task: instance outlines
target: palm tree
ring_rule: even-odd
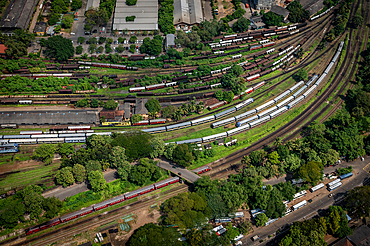
[[[276,137],[275,141],[274,141],[273,145],[276,147],[280,146],[282,143],[282,138],[280,137]]]

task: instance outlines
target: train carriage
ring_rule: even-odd
[[[158,189],[162,188],[171,184],[173,184],[180,181],[180,178],[178,177],[173,177],[168,179],[155,183],[154,186],[157,190]]]
[[[193,126],[201,124],[215,120],[215,119],[214,115],[210,115],[212,116],[209,116],[198,119],[191,121],[191,125]]]
[[[300,96],[296,99],[287,105],[289,109],[290,109],[296,105],[297,104],[301,102],[301,100],[302,102],[304,98],[303,94],[302,96]]]
[[[73,138],[65,138],[65,142],[68,143],[82,143],[86,142],[86,138],[84,137],[77,137]]]
[[[227,137],[227,136],[226,132],[222,132],[224,133],[215,134],[210,136],[203,137],[202,139],[203,143],[209,142],[219,139]]]
[[[157,124],[162,124],[166,123],[166,119],[154,119],[149,121],[150,125]]]
[[[169,131],[180,129],[188,127],[192,126],[191,125],[190,121],[188,122],[186,122],[172,125],[168,126],[166,126],[166,130]]]
[[[259,112],[273,105],[274,103],[275,105],[275,101],[274,100],[270,100],[272,101],[269,101],[266,103],[256,108],[256,111]]]
[[[280,108],[276,111],[270,114],[271,119],[274,118],[279,115],[282,114],[288,110],[288,107],[287,106],[283,106],[285,107]]]
[[[255,120],[258,120],[258,116],[256,115],[257,116],[253,116],[247,119],[240,121],[236,123],[236,127],[240,127],[245,125],[249,125],[249,122],[251,122]]]
[[[214,115],[216,120],[217,119],[218,119],[233,113],[236,111],[235,107],[228,109]]]
[[[307,85],[303,85],[305,86],[301,87],[298,91],[293,94],[293,96],[295,99],[307,89],[309,87]]]
[[[142,129],[143,132],[146,132],[151,134],[156,133],[164,132],[166,131],[166,127],[158,127],[154,128]]]
[[[66,139],[62,138],[39,138],[38,140],[37,138],[37,142],[38,144],[49,143],[62,143],[66,142],[64,140]]]
[[[275,102],[276,103],[284,98],[292,92],[289,90],[286,91],[277,97],[273,99]]]
[[[232,117],[230,118],[216,122],[212,123],[211,126],[212,128],[216,128],[222,126],[227,125],[231,123],[235,122],[235,117]]]
[[[259,125],[266,122],[270,120],[270,116],[266,116],[266,117],[261,118],[257,120],[250,122],[249,124],[251,128],[255,126]]]
[[[74,131],[81,130],[91,130],[91,126],[86,125],[84,126],[68,126],[68,130]]]
[[[231,130],[227,131],[227,136],[232,136],[239,133],[243,131],[245,131],[249,129],[249,124],[246,124],[240,127],[235,128]]]
[[[200,174],[211,170],[212,169],[208,166],[202,166],[204,167],[200,167],[191,171],[195,172],[196,174]]]
[[[38,135],[43,134],[43,131],[22,131],[21,130],[20,135]]]
[[[275,111],[279,109],[277,108],[279,107],[275,106],[273,107],[272,107],[262,112],[260,112],[257,116],[260,118],[265,117],[263,116],[269,115]]]
[[[184,144],[200,143],[202,142],[202,138],[195,138],[197,139],[193,139],[178,141],[176,143],[177,145]]]

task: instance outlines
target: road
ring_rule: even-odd
[[[348,179],[343,180],[343,185],[339,188],[333,191],[334,196],[330,198],[328,196],[329,192],[325,189],[326,190],[321,190],[319,195],[317,195],[313,198],[313,202],[302,208],[297,211],[295,211],[266,227],[255,228],[253,234],[250,234],[242,240],[243,245],[264,245],[269,242],[268,236],[274,234],[278,230],[280,230],[286,226],[289,225],[295,221],[298,221],[311,218],[317,215],[321,210],[326,209],[330,206],[334,205],[343,199],[346,192],[358,186],[362,185],[364,180],[368,177],[370,177],[369,173],[363,170],[365,166],[370,165],[370,157],[365,157],[365,161],[357,160],[348,164],[348,165],[353,165],[354,169],[354,176]],[[250,239],[255,235],[259,235],[261,239],[266,240],[261,244],[258,242],[254,242]],[[334,168],[331,167],[324,170],[326,174],[330,170],[334,171]],[[308,197],[303,198],[308,200]]]
[[[159,162],[158,162],[157,166],[164,169],[168,170],[177,175],[193,183],[198,179],[201,177],[192,172],[180,166],[168,161],[169,160],[162,159],[158,159]]]
[[[79,193],[84,192],[89,190],[89,187],[87,183],[83,183],[79,184],[76,184],[65,188],[61,187],[58,188],[42,194],[45,198],[54,196],[62,201],[67,197],[70,197]],[[116,170],[110,170],[106,172],[104,172],[104,177],[105,179],[108,183],[113,181],[117,179],[118,177],[116,174]]]

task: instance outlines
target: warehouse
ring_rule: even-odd
[[[72,110],[70,111],[65,110],[61,111],[20,111],[16,112],[12,111],[6,111],[0,112],[0,124],[35,125],[44,125],[67,124],[96,124],[98,120],[97,114],[97,110]]]
[[[126,0],[117,0],[116,5],[113,22],[113,30],[117,30],[121,35],[125,29],[125,34],[130,34],[134,31],[153,30],[158,30],[158,0],[138,0],[136,4],[137,5],[129,6],[126,4]],[[126,21],[126,17],[134,17],[132,21]]]
[[[177,30],[182,30],[186,31],[188,30],[190,26],[198,24],[203,21],[203,18],[202,5],[200,0],[174,0],[174,24]]]

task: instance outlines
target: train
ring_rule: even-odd
[[[127,193],[99,203],[69,214],[64,215],[58,218],[52,220],[40,225],[29,228],[26,231],[26,235],[30,235],[32,234],[46,229],[57,225],[63,223],[70,221],[74,219],[79,218],[92,213],[111,206],[136,197],[162,188],[180,181],[179,177],[173,177],[142,188]]]
[[[138,67],[134,67],[123,65],[107,63],[88,62],[82,61],[78,61],[78,64],[91,66],[96,67],[100,67],[109,68],[125,70],[132,70],[137,71],[138,69]]]
[[[318,15],[314,16],[310,18],[310,21],[312,21],[323,16],[332,10],[335,6],[333,6],[331,7],[322,13]]]
[[[19,152],[19,145],[16,143],[12,143],[2,142],[4,141],[0,139],[0,153],[14,153]]]

